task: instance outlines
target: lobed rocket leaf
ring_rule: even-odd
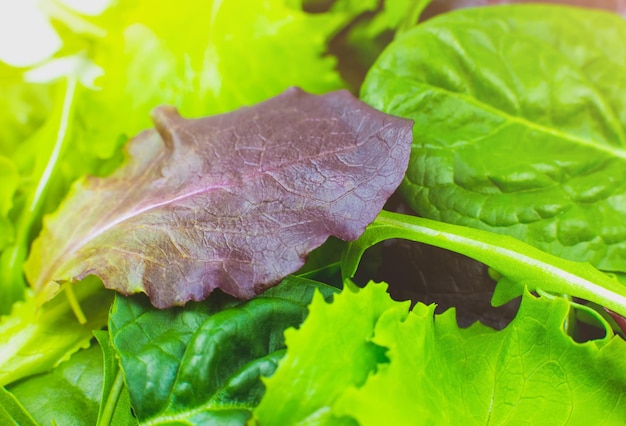
[[[512,5],[500,7],[468,9],[442,15],[417,26],[396,39],[379,58],[370,71],[362,89],[362,99],[380,110],[415,120],[413,149],[409,168],[401,189],[409,205],[421,216],[515,236],[553,254],[577,261],[586,261],[603,270],[626,271],[626,265],[626,142],[626,22],[622,17],[605,12],[550,5]]]
[[[345,240],[355,240],[374,218],[401,180],[407,165],[410,145],[410,121],[389,116],[362,104],[345,90],[315,97],[294,88],[279,96],[256,106],[223,115],[194,120],[181,119],[172,108],[158,108],[154,114],[156,129],[139,135],[127,146],[130,157],[127,164],[110,177],[87,179],[77,186],[56,214],[46,221],[44,231],[33,245],[26,267],[27,277],[37,293],[45,299],[56,293],[60,283],[77,281],[91,274],[101,277],[105,286],[126,294],[146,292],[155,306],[162,308],[204,298],[216,288],[240,298],[251,298],[301,267],[307,254],[332,235]]]
[[[254,413],[254,419],[259,425],[308,424],[412,425],[417,424],[540,424],[597,423],[609,425],[622,424],[626,414],[625,396],[626,368],[623,362],[625,342],[615,335],[582,344],[574,342],[562,329],[570,307],[565,299],[537,298],[525,291],[518,316],[503,331],[496,331],[478,323],[466,329],[457,328],[454,310],[435,316],[434,307],[418,303],[410,313],[406,303],[393,302],[385,293],[386,285],[370,284],[358,291],[346,289],[329,304],[317,299],[311,304],[309,315],[299,330],[291,330],[287,336],[287,353],[273,376],[266,380],[266,393]],[[372,364],[362,364],[360,360],[365,348],[376,348],[384,356]],[[360,370],[363,379],[356,381],[346,372]],[[320,344],[320,336],[331,336]]]
[[[496,306],[499,306],[522,294],[527,287],[530,291],[540,290],[583,298],[609,308],[622,315],[626,315],[626,287],[615,277],[598,270],[587,263],[575,262],[549,254],[512,237],[487,231],[454,225],[414,216],[382,211],[375,221],[370,225],[359,239],[349,244],[342,257],[342,275],[346,278],[352,277],[356,271],[361,258],[366,249],[379,242],[387,239],[400,238],[424,243],[465,255],[487,265],[498,273],[500,278],[491,302]]]

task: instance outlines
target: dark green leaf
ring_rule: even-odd
[[[373,106],[389,113],[414,119],[414,142],[410,166],[401,189],[411,207],[422,216],[516,236],[548,252],[574,260],[587,261],[604,270],[626,271],[626,77],[626,22],[622,17],[605,12],[544,5],[517,5],[461,10],[429,20],[395,40],[381,56],[370,72],[362,90],[363,98]]]
[[[110,319],[112,341],[119,354],[134,410],[141,423],[153,424],[167,421],[202,425],[213,424],[243,424],[263,393],[260,375],[271,375],[284,348],[283,333],[286,327],[299,325],[307,313],[306,308],[316,289],[328,297],[337,289],[302,278],[288,277],[278,286],[247,302],[243,303],[218,292],[204,302],[190,303],[183,309],[155,310],[144,296],[117,297]]]
[[[123,373],[119,366],[117,355],[116,351],[111,344],[108,331],[100,330],[96,330],[94,334],[99,343],[103,353],[103,365],[104,363],[103,376],[102,393],[98,417],[97,426],[105,426],[109,425],[116,426],[127,426],[138,424],[132,413],[128,391],[123,380]]]

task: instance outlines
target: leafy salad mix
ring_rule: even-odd
[[[90,16],[50,0],[42,8],[62,43],[47,61],[28,67],[0,64],[0,423],[9,425],[306,424],[624,424],[626,420],[626,286],[626,20],[608,11],[544,4],[493,6],[455,10],[428,18],[428,1],[187,1],[185,5],[141,0],[113,2],[100,15]]]

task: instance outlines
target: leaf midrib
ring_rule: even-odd
[[[494,107],[469,94],[465,93],[451,91],[438,86],[432,85],[409,76],[401,75],[387,69],[379,68],[382,73],[405,81],[413,86],[426,87],[433,91],[445,94],[452,97],[457,98],[482,110],[486,111],[511,123],[517,123],[529,128],[545,134],[551,135],[593,149],[604,152],[616,157],[626,160],[626,150],[610,145],[597,143],[595,140],[587,139],[540,124],[523,117],[513,115],[500,109]],[[394,113],[392,110],[387,112]]]

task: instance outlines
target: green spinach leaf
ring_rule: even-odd
[[[128,390],[124,383],[124,376],[119,364],[117,353],[111,343],[108,331],[100,330],[95,330],[94,334],[102,350],[103,356],[103,375],[102,392],[98,417],[97,426],[113,425],[114,426],[128,426],[137,424],[136,418],[133,415]]]
[[[417,213],[425,217],[512,235],[559,256],[591,263],[603,270],[626,271],[626,144],[626,22],[622,17],[605,12],[546,5],[512,5],[502,7],[467,9],[439,16],[420,25],[395,40],[372,67],[362,89],[362,98],[378,109],[415,120],[411,165],[401,188],[406,200]]]

